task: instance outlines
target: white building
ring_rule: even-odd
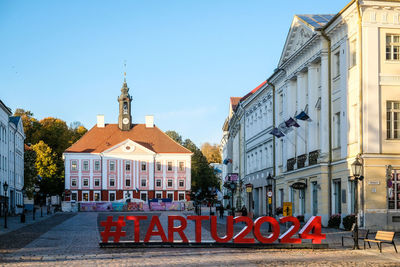
[[[4,204],[6,199],[8,206],[9,213],[21,213],[23,209],[23,197],[22,190],[24,186],[24,144],[25,136],[21,118],[13,116],[10,108],[8,108],[0,99],[0,193],[0,202],[2,205],[2,215],[4,211]],[[4,192],[4,183],[8,183],[8,188],[7,192]]]
[[[359,224],[373,230],[382,229],[400,230],[400,134],[397,119],[400,114],[400,94],[397,90],[400,86],[400,3],[396,1],[357,1],[353,0],[337,14],[317,15],[296,15],[293,20],[276,70],[268,79],[267,84],[240,104],[246,113],[245,143],[246,159],[246,177],[254,188],[259,188],[258,197],[253,193],[256,208],[255,212],[264,213],[265,193],[260,178],[268,168],[268,158],[271,154],[264,151],[272,136],[274,147],[272,153],[272,170],[276,183],[274,199],[276,207],[282,207],[284,202],[292,202],[294,215],[304,215],[306,220],[313,215],[322,216],[322,223],[326,226],[330,215],[339,213],[342,217],[356,212],[355,199],[359,199]],[[357,156],[362,163],[364,180],[359,183],[359,195],[355,193],[355,183],[348,178],[352,176],[351,166]],[[270,110],[265,115],[264,99],[268,99],[269,93],[273,93],[272,128],[282,130],[283,137],[269,135],[271,127]],[[296,119],[299,127],[292,127],[286,132],[284,125],[290,118],[294,118],[303,112],[309,116],[309,120]]]

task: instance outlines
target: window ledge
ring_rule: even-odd
[[[387,64],[399,64],[400,62],[400,60],[385,60],[384,62]]]

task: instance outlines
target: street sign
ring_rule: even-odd
[[[284,217],[288,216],[292,216],[292,203],[290,202],[283,202],[283,215]]]
[[[271,198],[273,194],[272,195],[272,191],[268,191],[267,196]]]

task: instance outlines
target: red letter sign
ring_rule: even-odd
[[[245,236],[249,234],[251,231],[253,227],[253,221],[248,217],[244,216],[240,216],[234,218],[235,223],[241,222],[245,222],[247,224],[233,239],[234,243],[255,243],[254,238],[246,238]]]
[[[126,216],[126,220],[133,220],[134,222],[134,241],[136,242],[140,242],[140,220],[147,220],[147,216]]]
[[[209,216],[187,216],[187,219],[190,220],[194,220],[195,222],[195,239],[197,243],[201,242],[201,228],[202,220],[208,220],[209,218]]]
[[[313,244],[320,244],[322,239],[323,239],[327,238],[325,234],[321,234],[321,217],[319,216],[312,216],[299,232],[299,236],[303,239],[311,239]],[[310,234],[311,230],[314,233]]]
[[[153,216],[151,220],[150,224],[145,237],[144,242],[149,242],[151,236],[155,236],[159,235],[161,238],[163,242],[167,242],[167,239],[160,222],[158,216]],[[155,225],[156,226],[157,226],[158,231],[153,231]]]
[[[181,216],[168,216],[168,241],[170,242],[174,242],[174,232],[177,232],[180,236],[183,242],[187,243],[188,241],[187,237],[186,236],[183,231],[184,231],[187,226],[187,222],[185,218]],[[179,220],[181,224],[180,226],[176,227],[174,227],[174,220]]]
[[[231,216],[227,216],[226,229],[226,234],[223,238],[219,238],[217,234],[217,217],[215,216],[211,216],[211,230],[210,228],[211,235],[214,240],[219,243],[225,243],[231,240],[233,236],[233,217]]]
[[[254,225],[253,233],[257,240],[262,243],[273,243],[279,237],[280,229],[280,228],[279,224],[275,218],[264,216],[266,217],[260,217],[255,220]],[[272,234],[267,238],[266,238],[261,234],[260,229],[261,225],[266,222],[267,222],[271,224],[272,228]]]

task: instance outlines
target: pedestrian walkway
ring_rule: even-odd
[[[31,224],[37,222],[44,220],[48,218],[54,214],[54,210],[53,210],[48,214],[47,215],[47,211],[45,207],[43,207],[42,213],[40,209],[37,210],[35,216],[35,220],[33,220],[33,212],[29,211],[25,213],[25,223],[21,223],[21,215],[7,216],[7,228],[4,228],[5,224],[5,219],[4,217],[0,217],[0,236],[6,233],[16,230],[20,228]]]

